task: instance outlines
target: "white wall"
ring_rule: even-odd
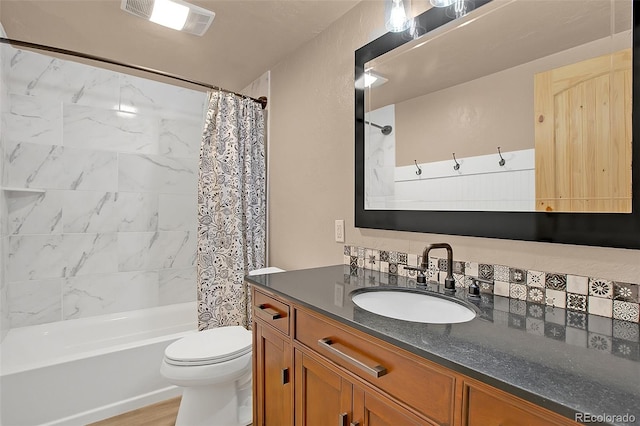
[[[178,87],[4,46],[10,67],[5,73],[10,101],[3,104],[4,190],[7,206],[6,226],[8,251],[5,258],[7,303],[2,308],[4,317],[8,308],[11,328],[195,300],[196,294],[195,278],[197,167],[203,120],[205,93]]]

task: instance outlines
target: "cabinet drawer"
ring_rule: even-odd
[[[312,350],[327,358],[416,410],[441,425],[449,425],[453,423],[455,382],[456,376],[437,367],[404,354],[397,348],[336,322],[324,319],[309,311],[296,309],[295,314],[295,339]]]
[[[253,298],[253,311],[256,318],[260,320],[265,324],[273,327],[279,330],[288,336],[289,334],[290,306],[287,304],[270,296],[255,290]]]
[[[465,404],[463,426],[481,426],[490,425],[513,426],[528,426],[577,425],[577,423],[571,420],[521,399],[486,385],[465,383],[464,387],[465,393]]]

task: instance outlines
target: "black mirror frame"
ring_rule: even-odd
[[[480,237],[623,248],[640,249],[640,32],[640,8],[636,7],[638,0],[633,0],[633,53],[632,158],[632,213],[561,213],[527,212],[447,211],[365,210],[364,183],[365,178],[364,155],[365,129],[364,124],[365,102],[365,88],[355,88],[355,227],[365,228]],[[365,63],[412,40],[415,36],[411,36],[408,29],[405,33],[388,33],[355,51],[355,81],[362,81]],[[432,8],[415,18],[417,28],[423,34],[451,21],[444,9]],[[492,0],[476,1],[477,8]]]

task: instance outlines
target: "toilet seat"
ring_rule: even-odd
[[[165,350],[164,359],[167,364],[178,366],[200,366],[217,364],[236,359],[251,352],[252,348],[252,333],[241,326],[228,326],[199,332],[181,339],[169,345]]]

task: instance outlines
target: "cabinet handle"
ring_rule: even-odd
[[[347,426],[348,416],[348,414],[346,413],[341,413],[339,416],[339,421],[338,426]]]
[[[282,383],[283,385],[289,383],[289,370],[288,368],[284,368],[281,372],[282,378]]]
[[[350,426],[359,426],[359,422],[352,422],[351,421]]]
[[[387,369],[380,365],[378,365],[371,367],[367,365],[363,362],[349,355],[348,355],[332,346],[332,342],[330,338],[324,338],[318,340],[318,344],[322,347],[333,353],[348,362],[358,367],[374,377],[381,377],[387,373]]]
[[[275,320],[280,318],[281,316],[279,312],[272,308],[270,308],[264,305],[259,305],[258,308],[259,309],[263,312],[264,312],[267,317],[270,317],[271,320]]]

